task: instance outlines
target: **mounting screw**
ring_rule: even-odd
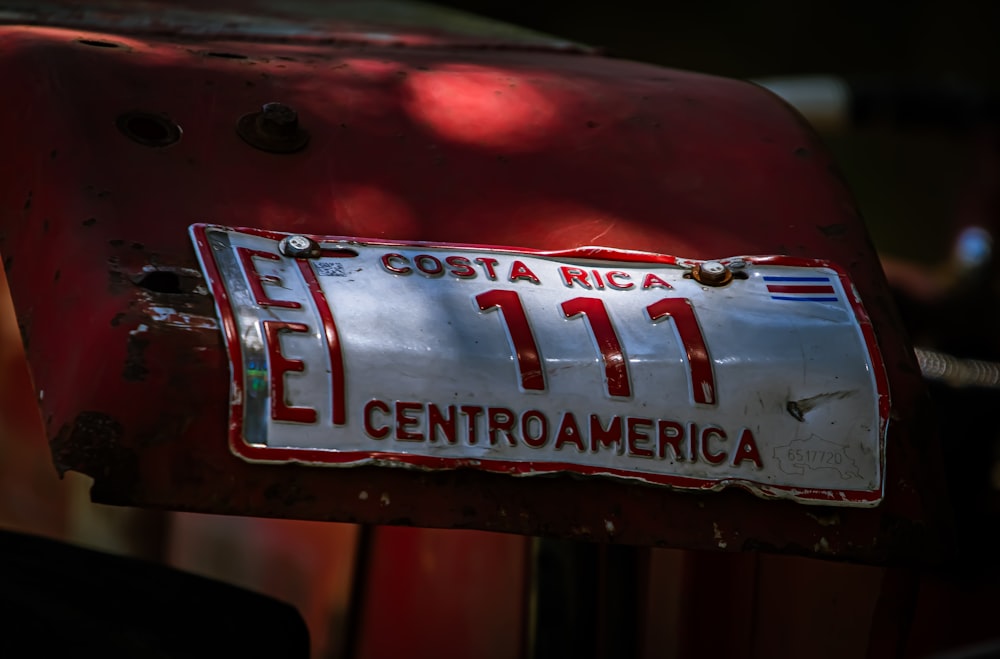
[[[707,261],[699,265],[694,266],[692,273],[693,278],[700,283],[712,286],[722,286],[730,282],[733,277],[731,270],[723,263],[716,261]]]
[[[318,243],[308,237],[300,235],[287,236],[280,241],[278,247],[280,252],[285,256],[292,258],[318,258],[321,254],[321,249]]]
[[[305,147],[309,140],[309,133],[300,128],[297,111],[291,107],[277,102],[271,102],[263,105],[260,112],[252,113],[242,116],[237,125],[237,132],[243,140],[256,148],[274,153],[290,153],[298,151]]]
[[[298,130],[298,115],[294,109],[281,103],[272,102],[263,105],[257,123],[262,132],[278,136],[293,136]]]

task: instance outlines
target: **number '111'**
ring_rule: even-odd
[[[691,386],[695,402],[705,404],[715,404],[715,387],[712,363],[690,299],[674,297],[662,299],[644,308],[651,322],[656,323],[665,318],[673,319],[687,356]],[[502,290],[490,290],[475,297],[481,311],[499,310],[513,346],[522,389],[530,391],[545,391],[545,381],[542,360],[519,295],[516,291]],[[627,359],[603,301],[597,298],[577,297],[561,303],[561,308],[565,318],[583,318],[587,322],[605,368],[605,380],[607,392],[610,396],[629,397],[632,393]]]

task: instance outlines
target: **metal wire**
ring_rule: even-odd
[[[923,375],[926,379],[942,382],[956,388],[963,387],[1000,388],[1000,363],[980,360],[958,358],[949,354],[923,348],[915,348],[916,356]]]

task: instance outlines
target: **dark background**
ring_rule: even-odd
[[[997,79],[1000,62],[1000,3],[983,0],[917,0],[906,2],[867,2],[860,0],[706,0],[699,2],[642,2],[634,0],[600,3],[553,0],[532,3],[495,0],[439,0],[435,4],[449,6],[608,49],[609,54],[680,68],[738,77],[748,77],[778,73],[834,72],[845,73],[963,73],[979,77]]]
[[[436,3],[494,18],[605,49],[607,55],[730,77],[747,78],[786,74],[833,73],[848,76],[964,81],[1000,90],[1000,2],[923,0],[900,2],[753,0],[710,0],[699,2],[646,2],[582,3],[563,0],[535,3],[494,0],[444,0]],[[824,134],[858,200],[876,245],[883,253],[925,263],[940,263],[950,252],[952,240],[960,224],[995,223],[998,178],[992,170],[997,144],[995,131],[902,130],[887,126],[874,126],[844,134]]]

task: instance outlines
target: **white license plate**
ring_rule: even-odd
[[[230,420],[232,450],[246,460],[340,466],[372,464],[433,469],[470,468],[522,476],[562,472],[627,479],[682,489],[714,490],[739,485],[761,496],[839,505],[870,506],[881,500],[889,399],[883,367],[866,314],[846,274],[832,263],[782,257],[747,257],[720,259],[737,276],[722,286],[704,285],[690,276],[696,261],[661,255],[594,248],[552,253],[492,247],[397,242],[310,236],[324,251],[317,257],[290,258],[279,251],[280,232],[199,224],[190,230],[221,319],[232,368]]]

